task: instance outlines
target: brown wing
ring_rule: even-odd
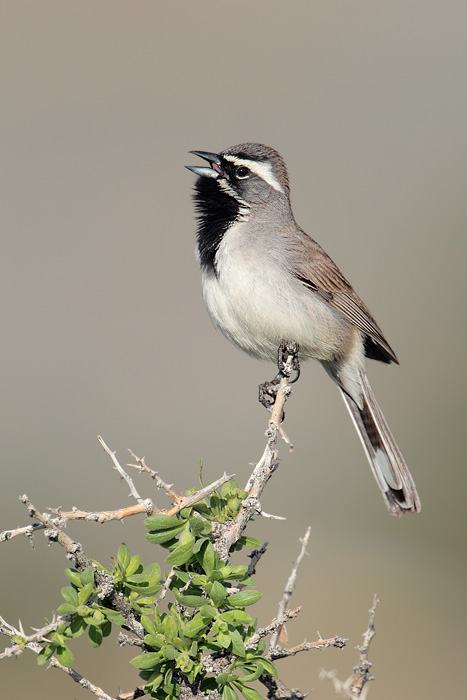
[[[300,249],[296,264],[295,276],[308,288],[326,300],[331,306],[339,311],[365,334],[365,353],[367,357],[388,363],[393,362],[398,363],[396,355],[384,337],[381,330],[365,305],[342,274],[337,266],[322,248],[305,233],[301,231]]]

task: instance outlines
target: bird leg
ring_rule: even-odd
[[[289,380],[289,383],[294,383],[298,380],[300,375],[299,352],[299,344],[287,341],[282,341],[278,349],[278,362],[277,364],[280,378],[285,377]],[[296,372],[296,376],[291,381],[290,378],[292,372]]]
[[[285,377],[291,384],[297,381],[300,375],[300,367],[298,354],[299,350],[298,344],[286,341],[282,341],[278,349],[278,362],[277,360],[278,373],[273,380],[265,382],[259,385],[259,392],[258,397],[261,404],[270,412],[272,412],[280,382]],[[294,379],[290,380],[291,372],[296,372]],[[286,414],[282,412],[281,419],[282,423]]]

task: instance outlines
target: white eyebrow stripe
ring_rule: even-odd
[[[277,191],[284,193],[283,188],[275,177],[272,172],[272,166],[268,163],[263,163],[256,161],[245,159],[241,159],[234,155],[227,154],[222,157],[238,166],[244,166],[248,168],[266,182]]]

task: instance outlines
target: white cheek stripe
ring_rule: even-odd
[[[272,172],[272,166],[268,163],[263,163],[251,160],[238,158],[237,156],[227,154],[222,157],[238,166],[244,166],[248,168],[266,182],[277,191],[284,193],[283,189],[275,177]]]

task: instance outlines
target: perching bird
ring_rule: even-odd
[[[374,475],[390,513],[398,516],[407,512],[418,512],[421,506],[414,482],[373,394],[365,372],[365,357],[387,363],[399,361],[369,311],[335,264],[320,246],[296,224],[291,207],[288,175],[284,160],[275,150],[262,144],[246,143],[231,147],[217,154],[203,151],[190,152],[208,161],[209,166],[188,166],[197,176],[194,199],[198,215],[196,255],[201,268],[204,301],[213,323],[231,342],[249,354],[262,359],[275,360],[282,341],[298,343],[301,359],[312,358],[319,360],[329,375],[338,385],[362,442]]]

